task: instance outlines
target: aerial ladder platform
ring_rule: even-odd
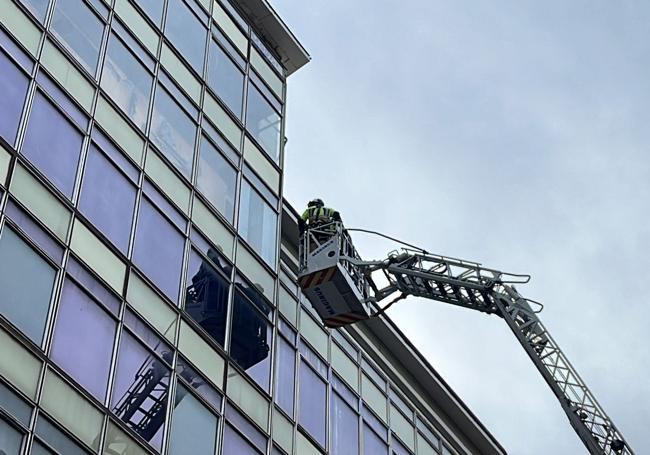
[[[499,316],[505,321],[557,398],[571,425],[591,455],[634,455],[632,450],[538,317],[543,305],[521,295],[515,286],[529,282],[531,276],[512,274],[485,267],[479,263],[433,254],[413,247],[391,252],[386,259],[375,261],[363,261],[355,249],[348,231],[339,221],[307,227],[301,237],[299,284],[326,326],[334,329],[382,315],[393,303],[410,296],[422,297]],[[379,302],[389,301],[381,308]]]

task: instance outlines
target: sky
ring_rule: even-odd
[[[311,54],[313,61],[289,78],[284,196],[299,210],[314,196],[340,211],[347,226],[372,229],[407,240],[434,252],[480,262],[504,271],[532,274],[532,281],[518,291],[546,305],[540,317],[612,419],[638,454],[650,451],[650,351],[647,337],[650,297],[643,287],[650,279],[650,70],[650,2],[645,1],[419,0],[308,0],[274,0],[270,1]],[[436,302],[410,298],[394,306],[388,313],[510,454],[578,454],[586,452],[546,384],[502,319]],[[356,244],[364,259],[380,259],[397,246],[377,238],[357,235]]]

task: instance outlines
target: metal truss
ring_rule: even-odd
[[[633,455],[633,451],[597,401],[538,317],[543,305],[520,296],[514,285],[527,283],[531,276],[511,274],[484,267],[479,263],[407,249],[389,254],[388,259],[380,261],[362,261],[354,248],[349,236],[340,223],[331,223],[335,225],[308,232],[302,239],[306,242],[302,251],[309,251],[334,238],[340,247],[339,264],[353,276],[358,287],[369,302],[376,304],[391,296],[400,293],[388,305],[377,310],[371,317],[382,313],[395,302],[407,296],[415,296],[443,302],[499,316],[504,319],[559,401],[572,426],[591,455]],[[381,287],[376,285],[377,273],[383,274],[383,281],[388,284]],[[306,266],[306,256],[300,259]]]

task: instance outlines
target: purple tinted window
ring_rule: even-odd
[[[301,362],[300,369],[300,379],[299,422],[320,445],[325,447],[326,435],[326,392],[327,388],[326,384],[305,362]]]
[[[330,423],[331,427],[331,454],[336,455],[357,454],[359,449],[359,440],[358,431],[359,419],[357,414],[345,402],[337,393],[331,393]]]
[[[28,86],[28,79],[11,61],[1,50],[0,52],[0,93],[3,93],[0,97],[0,136],[13,146],[15,140],[23,106]]]
[[[133,257],[134,261],[147,275],[173,302],[177,303],[180,285],[180,278],[183,259],[184,239],[181,235],[173,226],[147,199],[143,198],[141,203]]]
[[[5,225],[0,237],[0,313],[37,344],[41,343],[56,271],[19,236]]]
[[[244,74],[214,40],[210,40],[210,51],[207,80],[209,85],[219,96],[236,116],[241,119],[243,98],[244,78]]]
[[[362,415],[364,420],[367,425],[374,429],[375,432],[382,436],[383,440],[386,441],[388,436],[388,432],[386,427],[381,422],[370,410],[369,408],[364,405],[362,408]]]
[[[236,183],[237,171],[210,142],[209,140],[203,137],[201,143],[200,153],[198,166],[197,187],[229,222],[233,223]]]
[[[165,27],[165,34],[179,51],[181,54],[201,76],[203,72],[205,50],[205,43],[207,32],[205,25],[207,17],[202,22],[196,17],[182,0],[170,0],[168,4],[167,19]]]
[[[4,212],[26,233],[54,262],[60,264],[63,257],[64,248],[36,223],[33,218],[20,208],[10,199]]]
[[[170,370],[165,364],[149,351],[131,335],[127,331],[123,331],[120,347],[111,403],[111,408],[115,414],[156,449],[160,450],[161,446],[169,387]]]
[[[223,441],[223,454],[252,455],[257,455],[261,453],[256,449],[229,425],[225,426]]]
[[[51,357],[56,362],[96,398],[102,402],[105,398],[113,347],[116,326],[116,322],[98,305],[71,281],[66,281],[63,290],[54,334]]]
[[[189,268],[187,276],[185,310],[210,336],[222,346],[224,345],[225,337],[226,319],[228,304],[229,283],[207,260],[192,250],[189,264]],[[215,251],[208,251],[208,255],[218,260],[219,258]]]
[[[368,426],[364,425],[363,435],[364,447],[364,455],[384,455],[388,453],[388,447],[376,433]]]
[[[239,289],[235,294],[233,310],[230,353],[240,367],[246,371],[264,390],[269,391],[270,373],[270,348],[272,344],[272,327],[266,319],[272,310],[260,295],[250,287],[241,285],[237,286],[252,297],[250,301]]]
[[[278,348],[276,360],[276,383],[275,398],[276,402],[289,416],[293,417],[295,381],[295,350],[290,344],[281,337],[278,337]]]
[[[22,3],[26,5],[28,9],[32,12],[40,22],[43,22],[47,9],[49,1],[47,0],[22,0]]]
[[[79,205],[81,212],[126,255],[128,247],[136,198],[136,189],[126,177],[93,145],[90,149],[87,159]]]
[[[212,264],[228,277],[230,277],[232,272],[233,266],[220,254],[224,250],[219,246],[214,246],[209,242],[192,226],[191,235],[191,239],[194,247],[200,251],[212,261]]]
[[[23,149],[23,153],[69,198],[72,194],[83,137],[72,125],[41,93],[37,93],[33,105]]]

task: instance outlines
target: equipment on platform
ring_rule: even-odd
[[[543,305],[521,296],[514,285],[529,282],[531,276],[511,274],[484,267],[479,263],[427,253],[423,250],[408,248],[389,254],[386,259],[377,261],[363,261],[357,253],[347,232],[340,221],[306,228],[300,240],[300,263],[299,284],[326,326],[336,328],[378,316],[394,303],[408,296],[422,297],[497,315],[504,319],[559,401],[572,426],[591,455],[633,455],[633,452],[611,420],[606,414],[538,317]],[[381,309],[377,304],[393,295],[397,296]],[[385,285],[380,287],[376,283],[376,273],[381,274]]]

